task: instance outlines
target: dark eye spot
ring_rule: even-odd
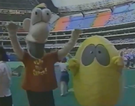
[[[39,13],[35,12],[35,16],[36,15]]]
[[[99,55],[101,52],[102,51],[98,51]]]
[[[46,15],[49,15],[49,13],[46,13]]]

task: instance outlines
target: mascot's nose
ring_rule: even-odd
[[[41,22],[31,27],[30,31],[28,35],[28,40],[31,41],[32,39],[32,42],[42,43],[46,43],[45,42],[49,34],[49,28],[48,24],[44,23],[45,22]]]

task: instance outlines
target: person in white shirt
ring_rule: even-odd
[[[13,102],[12,104],[12,97],[10,89],[11,79],[12,74],[13,76],[18,76],[17,73],[12,73],[11,70],[11,69],[6,63],[8,60],[8,55],[7,57],[6,52],[3,47],[0,47],[0,106],[12,106]]]
[[[60,81],[60,86],[61,96],[63,96],[67,94],[68,92],[68,88],[69,76],[66,63],[67,59],[65,58],[61,61],[63,62],[59,62],[59,68],[61,72]]]

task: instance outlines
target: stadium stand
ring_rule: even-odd
[[[91,14],[93,15],[89,15],[84,17],[83,18],[80,28],[83,28],[81,29],[86,28],[87,28],[91,26],[92,26],[93,23],[96,17],[96,14]]]
[[[57,21],[55,26],[54,27],[53,31],[56,31],[65,30],[67,25],[68,25],[69,19],[69,17],[63,17],[59,19],[57,20],[59,21]]]
[[[30,16],[30,14],[29,13],[23,14],[15,14],[17,15],[13,14],[3,14],[5,13],[1,14],[0,19],[0,20],[5,21],[11,21],[18,22],[22,22],[23,19],[31,17]]]
[[[126,5],[115,7],[113,11],[114,15],[116,13],[120,13],[128,10],[129,6],[127,3]]]
[[[114,6],[113,12],[109,11],[95,14],[86,15],[85,17],[79,16],[74,16],[64,17],[60,18],[56,24],[54,29],[53,31],[67,30],[71,30],[77,28],[87,28],[94,27],[105,26],[114,25],[118,24],[131,22],[135,21],[135,3],[127,5],[126,5],[115,7]]]
[[[30,11],[33,7],[33,5],[27,2],[30,0],[18,0],[20,1],[16,0],[12,0],[12,2],[9,0],[1,0],[0,3],[0,8],[7,9],[24,9],[22,10],[26,9],[24,10],[29,9]]]
[[[111,12],[109,11],[106,12],[98,13],[97,17],[94,22],[93,25],[93,27],[100,27],[105,25],[109,19],[111,15]]]
[[[87,12],[84,17],[80,14],[67,16],[59,18],[58,16],[54,14],[54,16],[50,23],[50,30],[52,30],[52,31],[45,47],[48,50],[46,51],[50,51],[50,49],[58,49],[64,46],[64,45],[68,40],[70,38],[71,30],[78,28],[83,29],[83,33],[80,37],[75,47],[71,52],[73,55],[78,47],[79,47],[80,43],[88,37],[92,36],[93,35],[99,35],[104,36],[108,39],[112,41],[111,42],[115,44],[118,49],[122,49],[124,47],[123,45],[133,46],[134,45],[135,37],[133,36],[135,32],[135,27],[134,23],[135,19],[135,3],[130,3],[125,5],[115,6],[113,9],[113,11],[108,11],[97,13],[91,13]],[[10,41],[7,35],[7,30],[6,32],[5,28],[0,28],[1,32],[0,33],[2,35],[1,40],[4,40],[0,43],[10,52],[12,52]],[[19,28],[18,34],[20,41],[21,44],[24,49],[26,49],[25,37],[27,33],[21,27]],[[25,14],[27,15],[23,15],[23,19],[22,18],[18,19],[20,22],[25,18],[28,17],[30,17],[30,14]],[[11,59],[9,60],[17,60],[16,57],[11,55]],[[19,16],[21,14],[17,15],[18,14],[14,15],[13,19]],[[0,20],[4,20],[9,21],[10,19],[3,18]],[[4,15],[6,16],[7,14],[3,14],[2,16],[4,17]],[[19,23],[20,27],[22,23]],[[129,38],[130,35],[130,40]]]
[[[71,52],[74,56],[74,54],[76,50],[79,46],[81,42],[82,42],[89,37],[93,35],[99,35],[104,36],[108,39],[119,49],[121,49],[125,47],[123,46],[133,47],[133,46],[135,42],[135,36],[134,38],[135,30],[135,23],[129,23],[127,24],[118,25],[114,26],[102,27],[96,28],[84,29],[82,34],[79,39],[76,46],[75,47]],[[45,47],[47,51],[50,51],[52,49],[58,49],[63,47],[66,42],[68,42],[69,39],[71,35],[71,31],[62,31],[60,32],[51,32],[50,38],[49,36],[46,46],[45,44]],[[12,49],[9,38],[7,34],[7,32],[1,32],[4,34],[1,38],[1,39],[3,43],[2,43],[6,49],[10,52],[12,52]],[[26,49],[25,38],[27,32],[18,32],[19,39],[21,44],[24,49]],[[14,58],[12,55],[11,59],[12,58],[11,60],[17,60],[15,56]]]

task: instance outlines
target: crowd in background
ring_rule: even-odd
[[[85,2],[79,5],[75,5],[73,4],[75,3],[71,3],[74,5],[67,6],[60,6],[59,8],[59,12],[65,12],[78,11],[83,10],[81,11],[88,10],[93,10],[98,9],[109,8],[115,6],[115,5],[124,4],[133,0],[98,0],[96,1],[91,1],[88,3]]]
[[[134,22],[135,20],[135,9],[131,9],[129,10],[125,9],[125,11],[123,11],[120,9],[119,11],[121,12],[113,13],[112,14],[112,15],[109,20],[106,24],[107,25],[114,25],[123,23]]]
[[[135,42],[135,38],[125,38],[127,39],[123,39],[111,40],[111,42],[116,44],[119,43],[124,43]]]
[[[107,24],[108,25],[113,25],[122,23],[126,23],[135,21],[135,11],[128,11],[130,12],[119,13],[121,14],[116,14],[112,15]]]
[[[130,48],[125,48],[121,50],[120,49],[121,54],[123,57],[125,64],[126,67],[129,68],[134,68],[135,64],[135,48],[130,49],[132,48],[128,49]]]

